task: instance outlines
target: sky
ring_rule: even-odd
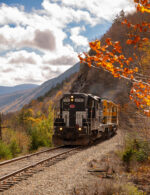
[[[89,42],[101,37],[110,27],[115,17],[122,9],[127,13],[131,13],[136,9],[132,0],[57,0],[0,0],[0,86],[12,86],[20,84],[29,83],[40,84],[48,80],[57,76],[65,71],[79,61],[78,57],[78,53],[83,52],[87,52],[89,49]]]

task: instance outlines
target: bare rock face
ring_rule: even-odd
[[[98,96],[104,99],[107,99],[112,101],[119,105],[120,109],[119,117],[120,125],[125,125],[130,128],[132,128],[132,124],[130,123],[130,119],[131,115],[128,111],[126,112],[122,111],[122,107],[127,106],[128,106],[128,110],[132,109],[132,113],[136,112],[136,108],[132,102],[130,101],[129,96],[132,85],[128,80],[115,78],[109,73],[101,69],[90,68],[86,65],[82,65],[82,67],[77,79],[75,81],[72,86],[71,92],[80,92],[93,94]]]
[[[90,68],[86,65],[84,65],[79,74],[77,80],[73,83],[72,87],[71,92],[78,92],[89,93],[94,94],[101,97],[102,98],[106,98],[111,100],[117,103],[127,103],[129,100],[129,94],[132,84],[129,82],[123,79],[114,78],[111,74],[101,69]]]

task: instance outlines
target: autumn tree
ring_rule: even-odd
[[[47,117],[43,114],[39,112],[37,116],[39,117],[33,119],[32,122],[32,126],[30,126],[29,133],[29,134],[31,138],[31,142],[30,149],[33,150],[34,150],[41,146],[51,146],[52,144],[52,139],[53,127],[54,113],[53,108],[53,104],[50,100],[49,102],[48,111],[48,115]]]
[[[119,41],[114,41],[110,38],[105,39],[105,44],[100,44],[102,43],[98,40],[89,43],[92,52],[87,53],[83,53],[83,55],[79,55],[80,61],[81,63],[85,63],[92,67],[97,68],[101,70],[101,68],[106,71],[110,73],[115,77],[119,78],[123,78],[134,83],[130,93],[130,99],[134,101],[139,108],[143,110],[144,113],[148,116],[150,116],[150,79],[144,79],[144,75],[141,75],[141,71],[139,71],[139,65],[135,66],[135,62],[137,63],[138,56],[136,51],[140,51],[140,48],[144,47],[144,45],[148,44],[149,39],[148,35],[150,31],[150,23],[144,21],[138,24],[134,24],[130,23],[126,18],[125,20],[123,15],[122,25],[126,25],[130,30],[126,43],[130,48],[130,56],[127,58]],[[137,12],[143,13],[150,13],[150,5],[148,0],[134,0],[136,7]]]

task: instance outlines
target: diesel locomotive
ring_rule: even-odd
[[[95,140],[99,138],[107,138],[111,136],[116,133],[118,126],[118,106],[114,103],[105,99],[101,99],[100,97],[90,94],[80,93],[74,93],[70,94],[64,94],[60,101],[60,110],[59,115],[54,121],[54,133],[52,138],[54,145],[87,145],[91,143]]]

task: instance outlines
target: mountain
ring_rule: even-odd
[[[35,88],[39,86],[35,84],[20,84],[22,85],[17,85],[12,87],[6,86],[0,86],[0,95],[8,94],[19,91],[22,91]]]
[[[80,63],[78,63],[57,77],[49,80],[45,82],[41,85],[33,89],[29,89],[15,92],[8,94],[6,94],[0,95],[0,112],[6,113],[8,112],[12,112],[16,111],[20,109],[26,104],[27,104],[32,100],[44,95],[46,93],[52,88],[53,88],[58,84],[65,80],[65,79],[69,77],[73,74],[79,71],[80,67]]]
[[[75,92],[90,93],[101,97],[102,98],[114,101],[115,103],[119,105],[119,127],[126,129],[142,131],[144,127],[145,128],[150,127],[148,118],[145,117],[145,114],[143,117],[143,110],[137,107],[133,100],[132,102],[129,97],[132,86],[133,85],[132,80],[120,79],[113,77],[110,73],[105,71],[100,67],[93,68],[93,67],[89,68],[86,64],[82,72],[80,72],[77,78],[72,85],[71,92]],[[129,27],[120,23],[125,19],[120,16],[114,22],[111,27],[108,31],[100,40],[102,45],[106,44],[106,39],[109,38],[113,41],[118,41],[122,48],[123,55],[128,59],[131,57],[134,59],[128,67],[133,68],[138,67],[139,70],[137,75],[135,74],[136,78],[143,80],[147,82],[150,74],[149,62],[150,50],[150,42],[146,44],[144,43],[136,48],[130,45],[126,44],[127,39],[129,38],[128,33],[129,35]],[[150,20],[150,14],[144,13],[135,13],[127,16],[127,21],[131,22],[131,24],[143,24],[144,20],[147,24]],[[141,38],[147,37],[150,41],[150,32],[145,31],[140,34]],[[94,56],[95,52],[90,49],[89,54]],[[133,36],[138,36],[139,31],[135,31]],[[135,59],[134,55],[138,56]]]

